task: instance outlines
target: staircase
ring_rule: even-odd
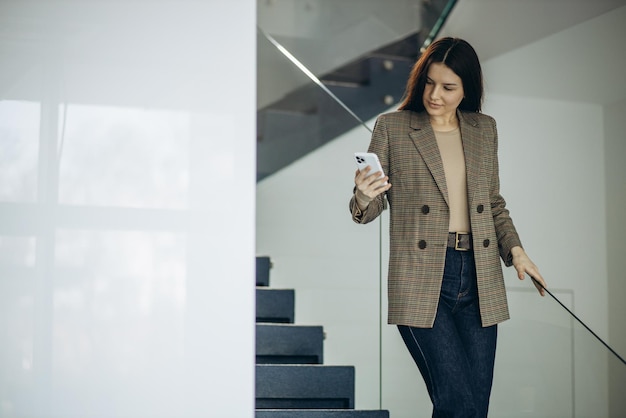
[[[300,326],[294,324],[295,300],[295,292],[291,289],[269,289],[269,273],[271,266],[270,257],[257,257],[256,262],[257,277],[256,304],[256,418],[389,418],[389,411],[377,410],[354,410],[355,378],[355,370],[353,366],[328,366],[323,364],[323,346],[324,334],[322,326]]]
[[[359,125],[360,121],[347,112],[329,95],[315,84],[311,83],[299,88],[286,95],[279,100],[257,111],[257,180],[259,181],[282,169],[294,161]],[[354,112],[357,117],[364,121],[368,120],[399,102],[404,92],[404,87],[419,50],[417,33],[378,50],[372,52],[320,78],[326,87]]]
[[[261,181],[314,150],[385,111],[400,102],[412,67],[421,52],[421,48],[429,44],[436,36],[456,3],[456,0],[424,0],[422,4],[422,22],[416,30],[362,55],[318,77],[325,87],[355,114],[350,114],[325,91],[312,81],[274,99],[257,110],[257,181]],[[265,57],[257,62],[276,66],[273,71],[267,70],[262,73],[272,78],[276,74],[290,74],[293,70],[284,70],[292,65],[274,57]],[[273,85],[273,81],[262,77],[257,80],[258,85],[265,83]],[[270,44],[263,34],[258,34],[259,42]],[[267,49],[259,46],[257,50],[263,53]]]

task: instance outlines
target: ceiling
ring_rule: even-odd
[[[483,61],[513,50],[608,12],[619,7],[626,5],[626,0],[458,0],[456,5],[441,32],[441,36],[456,36],[468,40],[476,49]]]
[[[440,35],[461,37],[469,41],[475,48],[484,65],[486,86],[489,95],[493,93],[523,97],[532,97],[562,101],[591,103],[605,105],[619,102],[626,99],[626,82],[622,71],[626,66],[626,49],[623,44],[626,38],[626,0],[459,0]]]

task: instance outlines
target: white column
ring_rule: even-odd
[[[0,24],[11,45],[0,50],[0,106],[0,416],[75,417],[254,417],[254,289],[256,156],[256,1],[245,0],[109,2],[52,0],[44,2],[1,2]]]

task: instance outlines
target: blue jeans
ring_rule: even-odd
[[[433,406],[432,418],[452,418],[487,417],[494,368],[497,333],[497,325],[482,328],[479,309],[474,256],[472,251],[459,251],[447,248],[443,282],[436,317],[433,328],[416,328],[402,325],[398,326],[401,335],[426,384]]]

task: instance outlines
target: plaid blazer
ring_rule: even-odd
[[[427,113],[404,110],[381,115],[377,120],[368,151],[377,154],[392,186],[385,194],[390,208],[390,246],[388,276],[388,323],[424,328],[432,327],[435,319],[443,277],[449,220],[448,194],[443,166],[434,134]],[[494,119],[484,114],[458,111],[458,115],[466,165],[468,199],[477,275],[480,309],[483,327],[493,325],[509,318],[508,307],[500,257],[508,267],[512,264],[511,248],[521,243],[499,190],[496,123]],[[383,211],[385,195],[381,194],[362,212],[352,196],[350,210],[356,223],[370,223]]]

